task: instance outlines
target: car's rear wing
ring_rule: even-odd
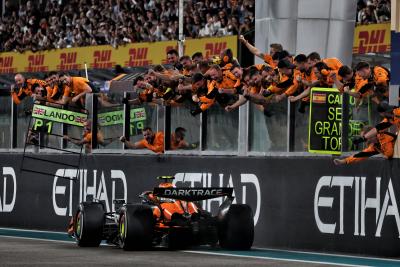
[[[179,200],[188,201],[197,201],[215,198],[222,197],[226,196],[232,198],[233,188],[154,188],[153,194],[158,197],[170,198]]]

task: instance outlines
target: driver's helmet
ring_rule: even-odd
[[[159,184],[159,188],[173,188],[175,187],[172,183],[168,182],[164,182]]]
[[[159,184],[159,188],[172,188],[176,187],[172,184],[173,179],[174,181],[174,176],[158,176],[157,179],[163,181]]]

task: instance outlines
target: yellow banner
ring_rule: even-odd
[[[353,54],[378,53],[390,53],[391,36],[390,29],[390,23],[385,23],[381,24],[360,25],[355,28],[353,48]]]
[[[166,63],[166,52],[173,48],[177,49],[177,41],[164,41],[166,42],[144,43],[136,43],[130,44],[116,48],[108,45],[76,48],[59,49],[43,52],[31,53],[33,52],[18,53],[14,52],[0,53],[0,73],[33,72],[60,71],[83,69],[85,62],[90,69],[97,68],[103,69],[106,68],[112,68],[117,64],[125,67],[129,67],[153,65]],[[224,48],[231,48],[236,57],[237,51],[237,36],[226,36],[228,37],[214,38],[192,39],[186,40],[184,48],[184,54],[190,56],[197,52],[202,52],[205,57],[211,57],[219,54]]]

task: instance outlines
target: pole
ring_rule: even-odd
[[[178,49],[179,57],[183,56],[184,54],[184,39],[183,30],[184,24],[183,26],[184,18],[183,14],[184,4],[184,0],[179,0],[179,25],[178,44]]]
[[[164,126],[165,140],[164,145],[165,143],[164,148],[166,150],[170,150],[171,148],[170,143],[171,145],[171,106],[165,106]]]
[[[11,128],[10,126],[11,134],[11,148],[17,148],[17,144],[18,144],[17,140],[18,122],[18,112],[17,105],[13,102],[12,98],[10,98],[11,104]],[[23,145],[26,146],[26,144]]]
[[[343,94],[342,97],[342,132],[341,137],[342,147],[341,152],[345,152],[349,151],[349,140],[348,142],[349,134],[349,126],[350,112],[349,103],[350,105],[349,99],[349,95],[347,94]]]
[[[129,101],[130,97],[130,93],[126,92],[124,92],[124,99],[126,100],[124,104],[124,117],[123,130],[123,134],[128,142],[130,139],[130,105],[128,101]],[[126,149],[127,148],[124,144],[124,149]]]
[[[294,102],[290,102],[288,98],[287,101],[287,105],[288,109],[287,114],[287,152],[294,152],[295,150],[295,104]]]
[[[85,69],[85,73],[86,79],[88,79],[89,81],[88,76],[88,71],[86,61],[84,64]]]

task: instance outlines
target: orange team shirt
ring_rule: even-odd
[[[54,101],[60,99],[64,94],[65,90],[60,90],[59,85],[60,84],[57,84],[53,86],[50,97],[52,101]]]
[[[300,76],[302,80],[307,82],[310,83],[314,82],[314,81],[318,80],[311,68],[311,70],[309,71],[300,72]],[[310,100],[310,97],[308,96],[305,97],[300,100],[307,102]],[[302,89],[303,91],[307,88],[303,85],[301,86],[303,87]]]
[[[374,84],[383,86],[387,86],[389,81],[389,74],[384,68],[377,66],[372,69],[373,73],[373,76],[374,80],[372,81],[369,79],[364,79],[357,75],[355,81],[355,91],[361,94],[362,97],[372,94],[372,91]]]
[[[343,66],[343,64],[339,59],[335,58],[324,58],[326,59],[322,59],[322,63],[323,61],[327,66],[333,70],[334,70],[338,71],[341,66]]]
[[[143,139],[139,141],[139,145],[144,148],[146,148],[156,153],[163,153],[164,151],[164,136],[163,132],[157,132],[156,134],[155,132],[155,137],[153,143],[154,144],[150,144],[144,139]]]
[[[338,70],[337,70],[331,69],[333,70],[328,70],[327,76],[322,74],[323,77],[322,80],[319,80],[320,84],[319,86],[324,87],[324,86],[329,87],[333,87],[334,83],[334,81],[332,77],[331,78],[332,73],[336,73],[336,76],[338,76]]]
[[[89,132],[83,135],[83,140],[87,143],[91,144],[92,138],[92,132]],[[98,143],[103,143],[104,141],[104,137],[101,131],[99,130],[97,133],[97,139]]]
[[[223,72],[223,78],[221,82],[215,82],[215,87],[219,89],[234,89],[240,85],[240,79],[237,79],[237,78],[233,73],[228,70],[224,71]]]
[[[75,96],[83,92],[88,84],[89,80],[83,77],[71,77],[72,81],[72,85],[70,86],[66,86],[66,87],[64,91],[64,96],[69,96],[72,94],[76,95]]]
[[[285,93],[288,96],[293,95],[297,90],[299,86],[298,82],[296,78],[296,77],[301,76],[301,72],[295,69],[292,76],[288,76],[280,73],[279,76],[279,83],[273,86],[269,89],[272,93],[279,94]]]
[[[317,76],[316,78],[314,71],[313,73],[312,68],[310,71],[306,71],[302,72],[301,73],[300,77],[301,75],[302,80],[304,80],[311,83],[312,82],[316,81],[317,80]]]
[[[83,141],[86,143],[84,144],[87,149],[91,149],[92,133],[90,132],[86,133],[83,136]]]
[[[46,86],[45,91],[46,89],[46,101],[50,102],[54,102],[54,100],[52,98],[53,92],[53,88],[49,87],[51,86]]]
[[[175,150],[183,148],[185,148],[186,141],[182,140],[181,141],[177,143],[173,142],[174,139],[175,141],[175,133],[171,133],[171,137],[170,148],[171,150]]]
[[[276,66],[276,65],[273,60],[271,55],[269,54],[264,54],[264,58],[263,56],[264,62],[265,62],[271,66],[273,68],[277,67]]]
[[[397,127],[399,130],[400,128],[400,108],[397,108],[393,110],[394,117],[393,122]]]
[[[345,159],[346,164],[350,164],[362,161],[368,159],[370,155],[371,156],[379,154],[379,153],[376,149],[376,148],[375,144],[370,144],[368,147],[361,151],[367,155],[364,157],[356,157],[356,156],[358,153],[354,155],[350,156],[346,158]]]
[[[380,132],[387,129],[393,125],[395,125],[399,131],[400,127],[400,108],[396,108],[392,111],[393,115],[393,119],[384,118],[381,122],[376,125],[376,128],[380,130],[377,130]]]
[[[377,134],[378,143],[375,143],[371,144],[360,153],[363,153],[364,155],[357,157],[358,153],[345,159],[346,163],[349,164],[357,162],[362,161],[373,155],[382,154],[385,158],[389,159],[393,157],[394,151],[394,147],[396,139],[395,135],[387,132],[383,132]]]
[[[13,100],[16,105],[20,104],[21,100],[22,100],[27,96],[31,96],[32,94],[32,87],[34,84],[38,84],[43,87],[47,87],[45,86],[47,85],[45,81],[37,79],[28,79],[24,82],[26,83],[26,87],[20,87],[18,91],[19,92],[12,92],[11,95]]]
[[[339,75],[337,76],[339,81],[343,84],[342,87],[338,88],[338,90],[342,93],[345,86],[348,86],[350,90],[355,88],[357,82],[362,79],[359,75],[355,73],[350,81],[344,81],[344,78]]]
[[[88,143],[90,143],[92,139],[92,133],[90,132],[86,133],[83,135],[83,137],[84,141]]]
[[[252,86],[248,88],[248,91],[252,94],[259,94],[261,90],[261,87],[256,86]]]
[[[220,63],[221,68],[223,71],[232,69],[233,65],[232,63],[227,63],[224,65],[222,67]]]
[[[254,64],[256,65],[252,65],[259,71],[260,71],[266,66],[268,66],[268,64]]]
[[[200,96],[199,99],[201,104],[200,107],[201,110],[204,111],[211,107],[215,102],[215,95],[216,95],[215,91],[217,90],[216,87],[216,81],[214,80],[211,81],[207,80],[207,94],[203,96]]]

